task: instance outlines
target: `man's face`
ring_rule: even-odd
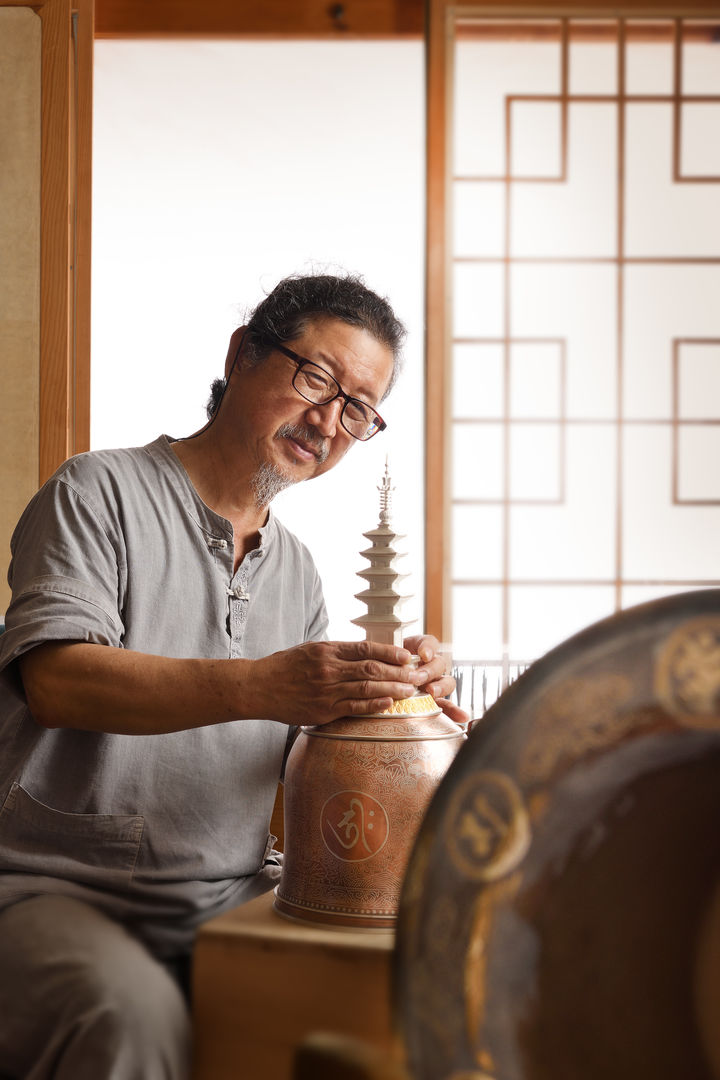
[[[356,440],[340,425],[340,414],[345,401],[341,398],[324,405],[311,404],[299,395],[291,383],[298,366],[280,351],[274,351],[257,367],[245,369],[238,360],[239,369],[232,375],[235,421],[243,450],[248,456],[251,468],[277,471],[291,484],[318,476],[334,467]],[[312,322],[301,335],[285,344],[301,357],[319,364],[335,377],[345,392],[377,408],[392,376],[393,352],[367,332],[335,319],[321,318]]]

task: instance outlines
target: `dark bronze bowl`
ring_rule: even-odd
[[[720,1073],[720,589],[671,596],[622,612],[583,631],[536,662],[500,699],[471,734],[434,795],[412,852],[400,902],[395,973],[395,1001],[414,1080],[709,1080]]]

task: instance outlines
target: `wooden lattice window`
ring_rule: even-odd
[[[436,3],[431,11],[428,204],[428,626],[453,645],[457,659],[509,668],[530,661],[579,628],[616,610],[670,591],[720,585],[720,16],[717,6],[616,17],[618,10],[502,6],[503,10]]]

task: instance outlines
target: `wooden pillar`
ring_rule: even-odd
[[[1,185],[0,235],[4,264],[0,272],[0,373],[5,387],[0,402],[0,614],[5,610],[9,597],[5,581],[11,531],[23,508],[36,489],[68,455],[89,447],[90,164],[93,18],[93,0],[51,0],[30,4],[23,0],[0,0],[3,109],[1,119],[5,152]]]

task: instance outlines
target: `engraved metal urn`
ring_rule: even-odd
[[[383,713],[336,720],[326,725],[302,728],[287,761],[285,777],[285,853],[281,880],[275,891],[274,908],[284,916],[302,921],[365,929],[390,929],[395,925],[402,882],[413,842],[431,797],[465,738],[464,730],[444,716],[431,696],[417,693]],[[405,599],[396,589],[403,576],[396,568],[397,553],[394,544],[398,537],[391,525],[391,484],[387,466],[380,489],[380,519],[376,528],[363,535],[372,543],[363,553],[371,565],[360,572],[368,587],[356,596],[368,606],[368,613],[353,621],[365,628],[367,640],[401,645],[404,624],[397,611]]]

